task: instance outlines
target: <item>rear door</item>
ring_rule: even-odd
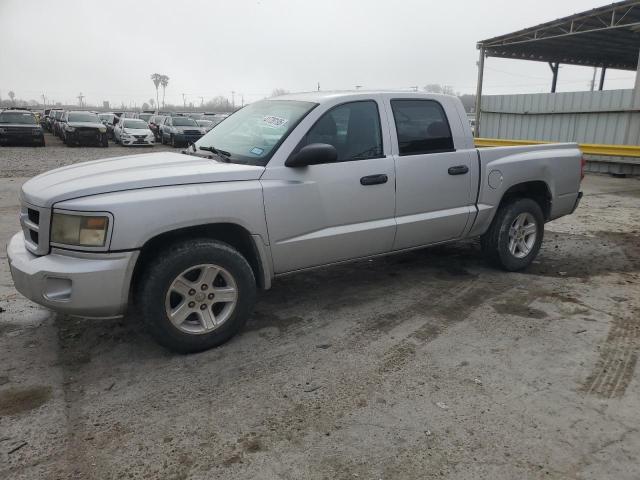
[[[293,152],[308,144],[321,143],[334,145],[338,152],[338,162],[294,168],[284,166],[284,159],[272,160],[268,165],[262,179],[266,215],[275,273],[280,273],[388,252],[392,247],[395,231],[395,182],[394,163],[390,147],[384,106],[378,98],[340,103],[326,110],[318,108],[309,115],[315,117],[314,123],[305,127],[304,135]]]
[[[467,148],[471,137],[468,128],[463,132],[453,100],[446,97],[427,98],[414,96],[406,98],[399,97],[391,98],[388,105],[393,117],[391,123],[397,184],[396,209],[397,232],[393,248],[397,250],[431,244],[461,237],[471,216],[475,211],[473,191],[477,190],[474,175],[477,165],[475,149]]]

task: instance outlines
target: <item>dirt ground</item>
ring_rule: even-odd
[[[150,340],[135,318],[98,321],[56,316],[24,299],[13,288],[3,248],[0,252],[0,479],[426,479],[640,479],[640,376],[637,363],[640,346],[640,179],[588,175],[583,184],[585,197],[577,213],[548,224],[541,254],[531,268],[521,273],[507,273],[485,266],[476,241],[472,241],[277,279],[272,290],[261,294],[255,312],[245,331],[226,345],[198,355],[182,356],[168,353]],[[61,164],[135,151],[112,146],[108,149],[68,149],[48,138],[47,148],[0,148],[0,243],[4,244],[19,227],[17,193],[24,178]]]

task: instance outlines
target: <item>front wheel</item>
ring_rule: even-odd
[[[517,271],[526,268],[536,257],[540,249],[544,233],[544,217],[540,205],[531,198],[516,198],[502,205],[496,214],[489,229],[481,238],[481,244],[483,252],[492,263],[508,271]]]
[[[193,353],[217,346],[227,341],[242,328],[252,310],[256,294],[256,284],[252,269],[245,258],[235,249],[224,243],[207,239],[197,239],[176,244],[155,257],[137,279],[136,308],[140,313],[156,341],[168,349],[181,353]]]

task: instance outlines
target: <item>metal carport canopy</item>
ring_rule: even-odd
[[[637,70],[640,44],[640,1],[626,0],[572,15],[532,27],[478,42],[477,47],[480,51],[476,113],[479,109],[485,56],[548,62],[553,72],[552,92],[555,88],[559,64],[599,67],[603,68],[600,87],[604,81],[604,73],[607,68],[627,70]]]

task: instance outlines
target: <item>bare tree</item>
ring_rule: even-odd
[[[156,89],[156,97],[157,103],[159,106],[159,98],[158,89],[161,83],[162,77],[162,75],[158,73],[153,73],[150,78],[153,82]]]
[[[15,93],[13,91],[9,91],[8,94],[9,97],[13,105],[15,105]]]
[[[163,101],[162,103],[164,109],[165,103],[165,92],[169,82],[169,77],[166,75],[161,75],[160,79],[160,83],[163,89]]]
[[[281,88],[277,88],[273,90],[271,94],[271,97],[275,97],[287,94],[290,92],[286,90]]]
[[[152,109],[153,107],[154,109],[155,104],[155,100],[152,98],[150,98],[148,102]]]
[[[423,90],[430,93],[434,93],[450,95],[456,95],[454,88],[449,85],[429,84],[425,86],[424,85]]]

